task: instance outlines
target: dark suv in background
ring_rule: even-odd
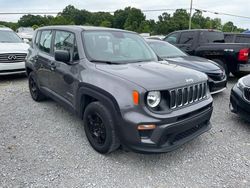
[[[199,29],[195,29],[193,30],[183,30],[174,32],[169,34],[164,40],[168,42],[173,44],[190,55],[203,57],[214,61],[223,67],[228,75],[230,72],[236,76],[241,76],[250,73],[250,44],[236,43],[225,43],[225,37],[223,32],[217,30]]]
[[[127,31],[95,27],[73,26],[52,26],[40,28],[36,31],[27,57],[26,68],[29,79],[29,87],[32,98],[36,101],[41,101],[46,97],[50,97],[67,108],[77,113],[83,120],[86,135],[93,148],[100,153],[108,153],[115,150],[121,145],[128,149],[141,152],[166,152],[174,149],[210,129],[210,119],[212,112],[212,98],[207,90],[207,76],[203,73],[173,65],[164,64],[157,62],[157,57],[141,36],[135,33]]]

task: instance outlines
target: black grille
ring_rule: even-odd
[[[249,101],[250,103],[250,88],[246,88],[245,87],[244,92],[245,99]]]
[[[207,123],[203,123],[193,127],[192,128],[178,134],[177,134],[172,142],[175,143],[173,142],[177,142],[185,138],[190,136],[198,131],[202,128],[208,123],[206,122]]]
[[[23,53],[8,53],[4,54],[0,54],[0,63],[13,63],[24,62],[25,59],[27,54]]]
[[[174,109],[182,106],[187,105],[191,103],[199,101],[205,98],[207,93],[207,83],[201,83],[193,85],[187,87],[170,90],[170,100],[169,105],[170,103],[170,109]]]

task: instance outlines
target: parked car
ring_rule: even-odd
[[[108,153],[115,150],[121,145],[128,149],[140,152],[167,152],[176,148],[210,129],[210,119],[212,112],[212,98],[207,89],[207,76],[200,72],[173,65],[169,65],[157,62],[157,57],[142,37],[133,32],[106,28],[82,26],[52,26],[40,28],[36,32],[26,62],[26,66],[31,96],[35,101],[40,101],[46,97],[50,97],[76,113],[82,118],[86,135],[92,147],[100,153]]]
[[[207,74],[209,87],[211,94],[219,93],[225,89],[226,89],[227,81],[227,77],[223,68],[216,63],[210,60],[199,57],[193,56],[188,55],[176,47],[167,42],[163,41],[155,40],[147,40],[147,42],[154,51],[161,59],[165,60],[169,63],[174,64],[188,68],[203,72],[203,73]]]
[[[166,37],[162,35],[151,35],[153,36],[145,37],[147,39],[162,40]]]
[[[230,102],[230,110],[235,113],[236,113],[241,116],[246,120],[250,122],[250,75],[243,77],[240,79],[239,79],[237,84],[233,87],[231,91]]]
[[[17,32],[18,36],[24,40],[27,39],[25,40],[31,41],[34,33],[34,29],[31,27],[21,27],[17,29]]]
[[[5,75],[25,73],[25,62],[24,62],[28,51],[29,45],[23,42],[21,38],[18,37],[16,33],[12,30],[8,28],[4,27],[0,27],[0,75]]]
[[[250,48],[250,44],[234,43],[236,44],[230,43],[225,43],[225,38],[223,32],[215,30],[193,29],[195,30],[187,30],[177,31],[172,33],[167,36],[164,40],[173,44],[182,50],[191,55],[198,56],[213,60],[223,67],[228,75],[230,72],[236,76],[241,76],[250,73],[250,60],[249,56]]]
[[[250,36],[249,34],[237,33],[224,33],[225,38],[225,42],[228,43],[250,43]]]

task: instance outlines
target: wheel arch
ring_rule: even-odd
[[[92,103],[90,102],[98,101],[102,103],[108,108],[111,110],[111,113],[116,114],[116,119],[118,114],[119,117],[121,117],[121,114],[119,106],[116,100],[111,94],[104,90],[95,86],[88,84],[80,84],[80,86],[77,93],[76,102],[76,109],[77,113],[80,117],[82,120],[84,112],[88,104]]]

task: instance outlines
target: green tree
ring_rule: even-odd
[[[129,7],[125,8],[125,11],[128,11],[128,16],[124,25],[124,29],[138,32],[140,31],[140,26],[142,23],[142,22],[146,20],[146,16],[144,15],[140,9],[133,8]]]

